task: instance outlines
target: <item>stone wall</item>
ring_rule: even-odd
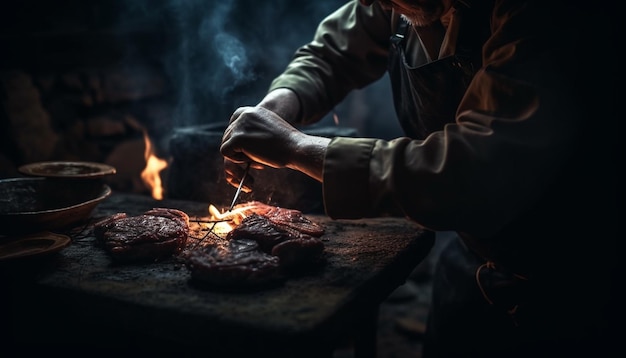
[[[144,167],[145,135],[160,148],[159,141],[171,128],[171,107],[168,103],[166,78],[156,70],[145,67],[132,68],[84,68],[52,73],[30,73],[23,70],[5,70],[0,73],[0,99],[2,111],[2,150],[0,156],[0,176],[5,177],[17,176],[17,167],[27,163],[51,160],[80,160],[100,162],[112,165],[118,169],[118,174],[110,180],[115,189],[127,191],[142,192],[146,190],[138,175]]]

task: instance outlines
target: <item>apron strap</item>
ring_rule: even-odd
[[[405,38],[408,27],[409,26],[407,22],[401,18],[398,22],[398,25],[395,32],[391,37],[390,40],[393,46],[397,49],[404,45],[402,44]]]

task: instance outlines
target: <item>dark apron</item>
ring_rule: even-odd
[[[476,71],[481,66],[481,47],[488,34],[488,19],[483,18],[489,14],[482,9],[473,9],[462,7],[457,7],[457,12],[460,16],[455,19],[462,28],[455,36],[457,40],[453,50],[454,54],[414,68],[407,61],[404,49],[405,45],[406,31],[410,28],[404,20],[400,19],[396,34],[391,37],[390,59],[388,68],[394,99],[395,110],[401,125],[406,135],[415,139],[423,139],[432,132],[442,130],[445,124],[454,122],[457,107],[461,99]]]
[[[581,313],[579,317],[571,318],[576,314],[578,298],[571,302],[566,298],[570,292],[555,292],[555,283],[534,278],[529,279],[477,254],[457,235],[437,258],[433,279],[432,295],[422,353],[423,358],[523,357],[548,356],[574,356],[586,351],[594,351],[602,348],[595,344],[598,340],[593,313]],[[406,135],[415,139],[423,139],[435,131],[442,130],[446,124],[454,122],[458,105],[481,62],[482,46],[489,35],[489,26],[493,0],[472,1],[471,7],[458,7],[459,18],[457,32],[450,26],[447,36],[459,35],[450,55],[420,66],[411,66],[405,55],[405,32],[410,29],[404,21],[400,21],[396,34],[391,39],[389,70],[397,115]],[[556,287],[576,287],[567,283]],[[595,293],[591,292],[587,297],[595,299]],[[565,276],[568,283],[576,278]],[[594,279],[589,272],[584,277]],[[472,0],[461,0],[466,5]]]
[[[516,346],[519,333],[517,311],[522,300],[527,283],[525,278],[505,270],[477,255],[466,247],[458,236],[445,249],[438,260],[434,276],[432,302],[430,308],[423,357],[448,357],[463,353],[463,357],[478,356],[497,356]],[[466,0],[461,5],[455,4],[457,13],[455,30],[450,29],[447,35],[456,38],[449,55],[426,64],[414,67],[409,64],[405,52],[406,31],[411,28],[401,18],[397,29],[391,40],[389,71],[397,116],[406,135],[415,139],[423,139],[433,132],[442,130],[446,124],[454,122],[458,106],[476,71],[481,65],[481,55],[482,45],[489,35],[489,18],[493,3],[489,1],[479,2],[481,7],[470,8]]]

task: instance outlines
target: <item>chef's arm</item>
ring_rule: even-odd
[[[295,92],[287,88],[278,88],[271,91],[257,105],[273,112],[286,121],[293,124],[300,118],[301,112],[301,106],[299,98]]]
[[[361,6],[358,1],[348,1],[346,4],[323,20],[318,27],[313,40],[296,50],[292,59],[283,72],[272,81],[268,90],[272,91],[279,88],[290,88],[296,93],[301,105],[297,121],[291,123],[308,124],[315,123],[321,119],[353,90],[362,88],[381,78],[386,72],[387,68],[389,41],[392,26],[389,12],[382,9],[379,4],[372,6]]]
[[[301,172],[321,182],[323,178],[323,164],[326,151],[331,139],[324,137],[314,136],[299,132],[300,137],[297,141],[297,144],[293,153],[293,157],[287,166],[287,167]]]
[[[330,139],[323,137],[308,135],[302,132],[293,132],[291,135],[293,142],[292,158],[287,161],[287,167],[304,173],[316,180],[321,181],[323,164],[325,153]],[[301,115],[301,107],[299,98],[295,92],[286,88],[278,88],[268,93],[258,105],[259,106],[273,112],[288,123],[293,124],[297,122]]]

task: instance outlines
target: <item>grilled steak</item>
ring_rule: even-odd
[[[286,225],[273,220],[269,217],[263,215],[253,214],[244,219],[236,228],[229,232],[226,238],[230,240],[247,239],[251,239],[259,243],[259,248],[264,252],[276,256],[280,259],[280,265],[284,267],[307,266],[318,261],[322,254],[324,249],[324,244],[320,239],[294,229],[298,225]],[[307,224],[308,227],[312,226]]]
[[[256,201],[246,203],[237,205],[234,207],[235,211],[243,209],[243,213],[247,216],[255,214],[263,216],[267,218],[274,223],[282,227],[286,226],[308,235],[316,237],[321,237],[324,233],[324,228],[320,225],[311,221],[303,215],[301,211],[293,209],[287,209],[269,205]]]
[[[191,273],[191,282],[236,289],[258,288],[283,281],[287,275],[285,268],[307,268],[320,261],[325,246],[319,238],[324,232],[324,228],[304,217],[300,211],[280,208],[256,202],[248,202],[234,207],[230,219],[239,225],[229,232],[222,243],[216,243],[204,249],[193,250],[184,254],[185,265]]]
[[[235,239],[222,246],[218,245],[212,246],[206,249],[194,250],[186,254],[185,264],[191,273],[192,280],[196,282],[216,286],[247,288],[264,286],[281,281],[284,277],[280,271],[279,258],[260,251],[257,243],[253,240]]]
[[[94,234],[103,244],[105,249],[114,260],[123,262],[138,261],[155,261],[181,252],[185,245],[189,234],[189,218],[187,214],[179,210],[163,208],[155,208],[137,216],[129,216],[125,213],[119,213],[99,222],[94,225]]]

